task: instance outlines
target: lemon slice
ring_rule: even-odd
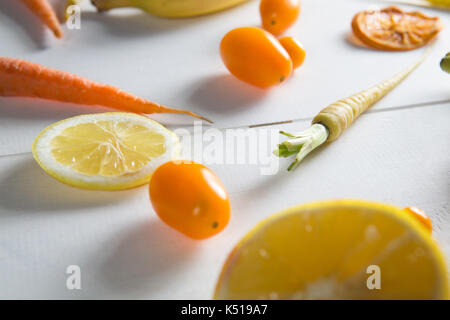
[[[179,154],[180,148],[179,140],[175,134],[149,118],[131,113],[103,113],[77,116],[52,124],[41,132],[35,140],[33,146],[33,156],[40,166],[49,174],[60,181],[73,186],[87,189],[118,190],[138,186],[148,182],[154,170],[163,163],[173,159]]]
[[[361,201],[331,201],[310,204],[293,208],[276,215],[261,223],[242,240],[232,251],[224,265],[215,292],[215,299],[446,299],[448,294],[446,268],[442,254],[423,226],[409,215],[394,207]]]

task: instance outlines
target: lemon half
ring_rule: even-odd
[[[146,117],[131,113],[123,113],[116,112],[76,116],[53,124],[42,131],[34,141],[32,150],[34,158],[47,173],[62,182],[77,187],[89,189],[112,190],[126,189],[144,184],[149,181],[154,170],[163,163],[173,159],[179,154],[180,144],[176,135],[158,123]]]
[[[448,295],[448,283],[443,256],[435,243],[422,225],[414,219],[397,208],[375,203],[348,200],[315,203],[292,208],[272,217],[261,223],[242,240],[232,251],[224,265],[215,292],[215,299],[446,299]]]

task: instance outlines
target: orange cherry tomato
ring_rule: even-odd
[[[289,55],[276,38],[269,33],[260,28],[254,27],[242,27],[233,30],[227,33],[222,40],[220,46],[221,57],[225,65],[232,74],[241,80],[251,84],[262,88],[266,88],[280,83],[288,79],[292,72],[292,62]]]
[[[149,187],[150,200],[156,213],[165,223],[189,237],[195,239],[204,239],[212,236],[224,229],[228,222],[230,217],[230,204],[228,195],[223,185],[219,179],[211,170],[204,166],[195,162],[175,161],[171,161],[162,165],[156,169],[152,176]]]
[[[296,69],[302,65],[304,61],[306,56],[306,52],[301,43],[294,38],[290,36],[286,36],[279,39],[280,44],[281,44],[288,53],[291,59],[293,64],[293,68]]]
[[[432,231],[432,223],[430,219],[424,211],[416,207],[408,207],[403,210],[405,211],[412,215],[422,223],[427,229],[431,234]]]
[[[280,35],[295,23],[300,13],[300,0],[261,0],[260,5],[260,12],[263,28],[275,35]]]

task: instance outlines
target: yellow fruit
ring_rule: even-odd
[[[450,8],[450,0],[426,0],[430,3],[437,6],[445,8]]]
[[[33,146],[33,156],[40,166],[49,174],[60,181],[73,186],[88,189],[117,190],[129,188],[144,184],[149,181],[154,170],[163,163],[173,159],[178,155],[180,148],[179,141],[175,134],[149,118],[131,113],[103,113],[78,116],[61,121],[51,125],[42,131],[35,140]]]
[[[99,11],[103,11],[123,7],[133,7],[141,9],[149,13],[157,16],[175,18],[197,16],[211,13],[229,8],[249,0],[169,0],[92,0],[92,3],[96,6]]]
[[[274,216],[261,223],[242,240],[232,251],[224,265],[215,292],[215,299],[446,299],[448,294],[446,268],[442,254],[430,236],[418,221],[398,208],[369,202],[347,200],[314,203],[292,208]],[[377,283],[374,277],[379,277],[380,290],[376,288]]]

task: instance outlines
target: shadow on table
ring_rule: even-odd
[[[217,16],[228,14],[233,14],[233,10],[236,10],[240,6],[205,15],[191,17],[177,18],[168,18],[156,16],[135,8],[126,8],[116,9],[101,13],[94,11],[82,12],[81,21],[89,21],[98,22],[104,27],[105,31],[114,36],[125,38],[134,38],[142,36],[149,36],[161,34],[181,29],[185,29],[198,23],[205,22],[211,19],[217,19]]]
[[[195,23],[205,17],[180,19],[169,19],[153,16],[142,11],[134,10],[134,9],[129,13],[123,13],[121,10],[101,13],[95,12],[82,12],[82,21],[90,21],[100,23],[106,32],[110,33],[111,35],[126,38],[130,37],[149,36],[165,33],[175,30],[185,28]]]
[[[357,48],[363,50],[375,50],[366,45],[360,40],[355,36],[353,32],[347,32],[349,33],[345,33],[343,37],[344,37],[346,43],[350,45],[354,48]]]
[[[0,183],[3,187],[0,193],[0,207],[14,211],[21,211],[38,212],[67,210],[68,211],[77,209],[111,205],[131,197],[136,192],[133,190],[128,190],[117,192],[109,191],[102,191],[84,190],[68,186],[51,177],[43,171],[33,159],[29,158],[21,161],[18,157],[17,165]]]
[[[129,298],[144,298],[147,293],[156,291],[167,285],[167,277],[163,276],[168,273],[175,273],[179,270],[183,270],[185,264],[194,253],[198,243],[193,240],[187,238],[181,234],[167,226],[156,217],[147,223],[140,223],[130,230],[120,241],[118,246],[114,249],[101,268],[99,277],[104,281],[104,287],[107,291],[116,294],[125,295]]]
[[[278,172],[272,175],[268,175],[263,177],[258,184],[248,189],[245,195],[251,198],[257,197],[264,198],[265,193],[269,194],[277,191],[278,188],[288,180],[293,179],[298,182],[299,192],[301,192],[303,188],[307,189],[309,185],[305,185],[301,175],[304,170],[312,170],[309,167],[316,157],[320,157],[322,152],[326,152],[327,143],[322,146],[314,150],[305,158],[302,161],[294,171],[287,171],[287,169],[291,163],[295,160],[295,155],[287,158],[280,158]],[[326,181],[326,177],[321,177],[319,171],[317,178]],[[304,127],[304,122],[298,122],[299,128]]]
[[[192,93],[188,100],[192,105],[209,111],[213,111],[217,113],[228,113],[244,111],[250,106],[256,102],[263,99],[267,95],[267,90],[260,89],[252,86],[241,81],[228,74],[208,76],[200,81],[190,90]]]
[[[38,119],[43,119],[51,121],[56,121],[78,115],[94,113],[110,112],[118,110],[100,106],[92,106],[77,104],[67,103],[56,101],[35,98],[13,97],[0,97],[0,112],[2,120],[10,118],[18,118],[32,121]]]

